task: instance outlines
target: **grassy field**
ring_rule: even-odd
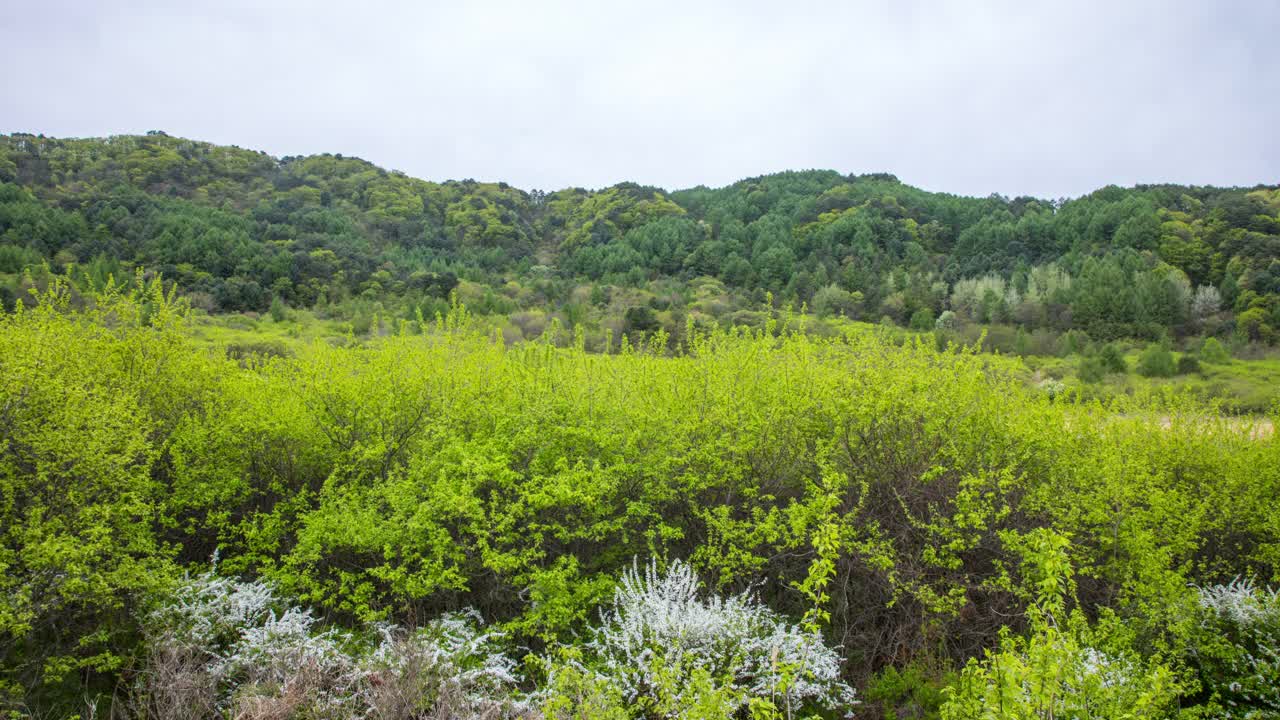
[[[1099,383],[1083,383],[1077,375],[1081,358],[1077,354],[1066,357],[1030,356],[1021,360],[1029,372],[1028,381],[1037,384],[1056,379],[1086,399],[1103,399],[1122,395],[1140,397],[1173,394],[1189,394],[1205,404],[1217,404],[1224,413],[1243,416],[1258,416],[1271,413],[1280,398],[1280,359],[1268,358],[1247,360],[1233,359],[1221,364],[1200,363],[1200,372],[1166,378],[1142,376],[1132,370],[1136,366],[1140,350],[1135,348],[1124,354],[1130,371],[1124,374],[1111,374]],[[1174,352],[1175,362],[1186,353]]]
[[[1224,414],[1256,418],[1270,415],[1280,400],[1280,355],[1231,360],[1216,364],[1201,361],[1199,372],[1166,378],[1141,376],[1135,370],[1142,347],[1129,345],[1123,353],[1129,372],[1108,374],[1101,382],[1087,383],[1078,378],[1082,357],[1076,353],[1062,357],[1047,355],[1000,355],[1009,362],[1011,371],[1028,385],[1064,390],[1086,400],[1105,400],[1118,397],[1150,397],[1188,395],[1204,404],[1216,404]],[[212,348],[221,348],[234,357],[256,354],[291,357],[316,341],[331,345],[368,343],[375,333],[355,334],[350,322],[343,318],[324,317],[310,310],[289,310],[287,317],[279,322],[264,314],[196,315],[191,322],[193,338]],[[918,340],[933,342],[933,335],[895,327],[852,321],[820,321],[811,316],[794,315],[789,322],[803,322],[808,330],[819,335],[850,334],[874,334],[900,344]],[[498,333],[510,324],[504,316],[476,318],[483,325]],[[379,335],[395,334],[401,322],[391,318],[381,321]],[[407,323],[406,330],[412,333],[419,331],[415,323]],[[1174,352],[1175,362],[1187,353]],[[564,333],[566,342],[572,333]]]

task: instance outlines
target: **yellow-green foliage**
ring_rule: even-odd
[[[128,299],[109,289],[85,314],[69,314],[69,296],[57,285],[33,307],[0,317],[0,598],[0,662],[5,667],[0,692],[14,693],[76,681],[78,674],[117,671],[125,661],[119,651],[129,648],[130,612],[165,582],[171,554],[158,534],[161,508],[166,495],[159,460],[176,421],[207,399],[202,359],[189,351],[176,306],[152,283]]]
[[[861,330],[823,341],[772,324],[757,332],[694,332],[671,354],[661,331],[647,347],[600,355],[548,341],[513,345],[478,330],[461,307],[422,334],[396,334],[361,345],[298,344],[294,356],[237,362],[186,335],[179,311],[153,288],[133,299],[109,295],[76,314],[59,295],[0,319],[0,628],[7,649],[0,656],[11,692],[33,698],[41,686],[65,677],[107,688],[134,647],[128,604],[145,600],[179,568],[205,564],[217,550],[224,572],[264,578],[335,620],[421,620],[469,604],[528,645],[570,639],[589,622],[620,572],[637,558],[685,558],[727,592],[758,582],[760,598],[778,611],[818,628],[843,649],[850,681],[930,653],[958,660],[977,655],[1034,599],[1027,591],[1026,539],[1045,526],[1070,537],[1081,608],[1111,608],[1130,628],[1139,651],[1176,651],[1191,582],[1215,582],[1242,574],[1275,581],[1280,563],[1280,443],[1186,404],[1071,405],[1025,388],[1005,360]]]
[[[685,210],[655,189],[626,183],[595,193],[578,190],[565,190],[552,194],[546,202],[547,216],[544,222],[550,232],[561,227],[564,234],[560,243],[561,248],[567,250],[620,237],[628,230],[665,216],[685,214]]]
[[[1042,529],[1028,534],[1024,548],[1031,573],[1029,590],[1036,596],[1028,611],[1032,633],[1028,639],[1002,635],[1000,652],[988,651],[982,664],[972,660],[956,683],[947,691],[948,699],[941,712],[943,720],[992,720],[1067,717],[1083,720],[1145,719],[1167,717],[1179,690],[1168,667],[1112,653],[1090,644],[1090,630],[1081,613],[1066,614],[1066,601],[1072,587],[1071,568],[1066,551],[1069,541],[1061,535]]]
[[[468,184],[461,186],[445,186],[440,194],[450,199],[445,214],[445,224],[451,231],[459,245],[490,248],[500,247],[518,251],[516,257],[529,253],[531,248],[527,225],[519,218],[518,211],[526,201],[522,192],[509,187],[490,184]]]

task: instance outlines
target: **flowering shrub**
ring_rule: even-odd
[[[153,612],[149,624],[153,630],[163,632],[175,641],[217,652],[236,642],[243,629],[261,624],[280,604],[269,586],[260,582],[241,582],[218,576],[210,571],[182,583],[167,603]]]
[[[701,703],[714,695],[732,712],[756,699],[796,708],[805,706],[845,712],[855,701],[853,689],[840,680],[840,656],[816,634],[789,623],[747,593],[725,598],[713,595],[702,598],[697,574],[686,564],[677,560],[662,574],[653,563],[642,571],[635,566],[624,574],[611,606],[602,612],[601,622],[583,648],[581,664],[617,686],[626,700],[662,707],[694,706],[693,691]]]
[[[1059,380],[1051,379],[1046,379],[1037,386],[1040,391],[1052,398],[1056,398],[1062,396],[1067,391],[1067,386]]]
[[[496,645],[502,636],[497,632],[481,632],[481,619],[474,610],[446,615],[413,632],[391,625],[380,626],[381,643],[360,663],[363,674],[362,697],[373,718],[418,717],[426,709],[441,717],[508,717],[526,714],[529,706],[514,696],[513,690],[519,681],[514,662]]]
[[[1257,587],[1247,580],[1238,580],[1228,584],[1201,588],[1199,594],[1200,615],[1190,660],[1197,671],[1202,685],[1199,700],[1218,718],[1249,718],[1280,717],[1280,594],[1277,590]]]
[[[288,716],[305,707],[318,716],[350,717],[360,676],[355,661],[343,648],[352,638],[333,629],[319,630],[310,611],[285,604],[262,582],[240,582],[218,576],[210,571],[182,583],[167,604],[153,612],[147,623],[152,635],[152,655],[142,695],[153,713],[181,707],[185,704],[254,717]],[[163,680],[177,676],[188,679],[177,687]],[[181,696],[199,691],[199,698]]]
[[[139,707],[155,718],[232,716],[258,718],[314,717],[335,718],[495,718],[523,716],[528,709],[515,698],[515,664],[498,648],[499,633],[481,631],[479,615],[473,611],[446,615],[414,631],[387,624],[376,628],[374,643],[362,643],[358,635],[320,626],[309,611],[283,602],[262,582],[240,582],[207,573],[183,582],[171,600],[148,618],[153,651],[139,696]]]

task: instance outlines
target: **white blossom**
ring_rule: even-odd
[[[1280,622],[1280,595],[1276,589],[1258,588],[1248,579],[1238,578],[1225,585],[1217,585],[1198,589],[1200,603],[1205,608],[1211,610],[1224,619],[1242,626],[1248,626],[1264,622]]]
[[[714,595],[701,598],[697,576],[687,564],[676,560],[664,574],[652,563],[642,571],[635,567],[624,574],[611,607],[602,612],[601,623],[586,646],[596,670],[619,684],[630,701],[656,687],[655,663],[687,669],[702,668],[716,677],[729,676],[734,689],[743,690],[750,696],[766,698],[777,695],[787,677],[785,694],[794,705],[808,702],[830,709],[846,709],[855,702],[853,689],[840,680],[840,656],[824,644],[820,636],[788,623],[747,593],[725,598]]]
[[[517,666],[498,646],[502,633],[482,631],[480,617],[475,611],[447,614],[414,631],[386,623],[364,634],[378,639],[371,648],[353,633],[321,625],[309,610],[286,603],[264,582],[238,582],[209,572],[185,581],[169,601],[147,618],[154,645],[180,648],[203,660],[197,671],[208,681],[192,683],[192,687],[212,687],[216,696],[212,701],[221,713],[252,715],[266,707],[304,709],[313,716],[334,718],[397,717],[406,712],[439,711],[441,717],[515,717],[527,714],[528,704],[516,700]],[[159,654],[156,658],[185,656]]]

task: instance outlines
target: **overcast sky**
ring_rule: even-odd
[[[696,2],[368,2],[27,2],[0,0],[0,44],[5,54],[0,99],[0,132],[28,131],[57,136],[97,136],[150,130],[288,155],[339,151],[426,179],[505,180],[523,188],[602,187],[625,179],[671,188],[718,184],[782,169],[830,168],[845,172],[889,172],[926,189],[976,195],[1075,196],[1109,183],[1170,182],[1237,185],[1280,182],[1280,3],[1275,0],[982,2]]]

